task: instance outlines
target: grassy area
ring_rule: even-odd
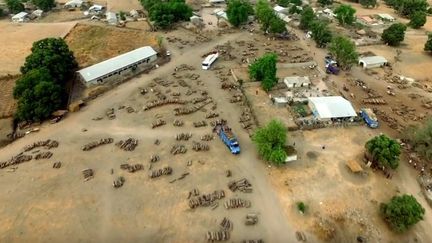
[[[304,117],[308,115],[308,107],[304,104],[300,103],[293,105],[293,109],[300,117]]]

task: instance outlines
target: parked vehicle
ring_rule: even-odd
[[[368,127],[373,128],[377,128],[379,124],[376,116],[373,111],[369,108],[364,108],[360,110],[360,115],[368,126]]]
[[[327,64],[326,67],[326,72],[327,74],[331,74],[338,75],[340,70],[337,66],[338,65],[332,64]]]
[[[202,63],[202,69],[206,70],[210,69],[211,65],[216,61],[219,56],[219,53],[217,52],[215,52],[211,54],[206,57],[205,58],[203,62]]]
[[[239,154],[240,152],[240,147],[236,137],[234,135],[231,130],[226,124],[226,122],[222,122],[221,124],[217,124],[214,128],[213,131],[217,133],[217,134],[224,143],[229,149],[232,154]]]

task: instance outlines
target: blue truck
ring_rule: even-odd
[[[222,120],[221,122],[217,122],[217,123],[214,128],[213,131],[217,133],[217,134],[224,143],[228,148],[232,154],[239,154],[240,152],[240,147],[236,137],[235,137],[230,128],[226,125],[226,121]]]
[[[377,128],[379,124],[376,116],[373,111],[369,108],[364,108],[360,110],[360,115],[368,126],[368,127],[373,128]]]
[[[326,73],[331,74],[338,75],[339,71],[340,71],[337,63],[333,58],[331,55],[327,55],[326,57],[325,55],[325,63]]]

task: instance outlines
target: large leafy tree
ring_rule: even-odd
[[[363,7],[368,8],[373,8],[377,6],[378,5],[377,0],[359,0],[359,2]]]
[[[431,52],[432,50],[432,33],[429,33],[428,36],[428,38],[425,44],[424,49],[426,51]]]
[[[244,0],[230,0],[228,3],[227,10],[227,14],[228,20],[233,26],[237,27],[247,21],[250,14],[253,14],[254,11],[251,5],[248,1]]]
[[[342,69],[346,70],[350,69],[353,65],[357,63],[358,59],[358,54],[356,50],[355,44],[349,39],[343,36],[337,36],[332,39],[332,40],[329,46],[329,50],[330,52],[335,58],[338,63],[338,64]]]
[[[275,17],[271,19],[270,24],[268,31],[271,33],[282,33],[286,31],[286,25],[284,21],[277,17]]]
[[[180,21],[187,20],[192,16],[192,8],[186,4],[184,0],[169,0],[165,1],[155,0],[141,0],[141,3],[146,10],[148,11],[149,15],[151,21],[154,21],[156,27],[163,29],[167,29],[171,27],[173,23]]]
[[[350,5],[345,4],[341,4],[338,8],[335,9],[334,13],[336,14],[336,18],[337,18],[340,24],[345,25],[352,25],[355,20],[355,16],[356,10]]]
[[[320,21],[314,21],[311,26],[312,35],[312,39],[316,42],[317,46],[321,48],[326,46],[332,39],[332,33],[326,22]]]
[[[391,46],[396,46],[398,45],[404,40],[405,32],[407,28],[404,24],[400,23],[394,23],[396,24],[392,24],[391,26],[384,30],[381,37],[384,42],[385,43]]]
[[[33,69],[43,68],[47,68],[52,78],[59,83],[63,83],[70,78],[77,67],[77,63],[73,55],[73,51],[70,51],[66,43],[63,39],[59,38],[47,38],[34,42],[31,51],[33,52],[28,56],[27,56],[24,64],[21,68],[22,74],[25,74]]]
[[[249,70],[249,74],[251,79],[259,81],[261,81],[261,84],[264,90],[269,91],[277,82],[276,72],[277,70],[276,66],[277,60],[277,55],[272,53],[268,53],[263,56],[250,65]]]
[[[417,29],[421,27],[426,23],[427,19],[427,14],[424,12],[417,11],[412,14],[411,13],[409,25],[410,26],[415,29]]]
[[[286,31],[285,23],[280,19],[277,17],[271,6],[267,0],[260,0],[257,2],[256,9],[256,14],[257,18],[261,24],[262,30],[263,30],[270,33],[281,33],[285,31]]]
[[[405,132],[405,136],[412,148],[424,158],[432,162],[432,119],[430,118],[422,125],[409,127]],[[429,48],[432,48],[432,41],[429,41]],[[429,39],[432,40],[432,34],[429,34]]]
[[[318,3],[322,6],[330,5],[333,4],[333,0],[318,0]]]
[[[372,162],[377,163],[378,166],[387,168],[396,169],[399,164],[399,156],[401,152],[399,143],[395,140],[392,139],[385,135],[380,135],[375,137],[370,140],[365,144],[366,152],[371,156]]]
[[[401,0],[397,1],[395,0],[393,3],[393,7],[397,10],[400,15],[407,17],[411,16],[413,13],[418,12],[426,12],[429,5],[426,0]]]
[[[17,111],[15,115],[18,120],[25,121],[40,121],[49,117],[52,113],[54,111],[60,108],[63,104],[64,90],[51,76],[48,69],[44,68],[37,69],[33,69],[26,73],[18,80],[14,89],[14,98],[18,100],[18,104]]]
[[[277,0],[277,4],[283,7],[288,7],[291,1],[289,0]]]
[[[32,0],[33,3],[40,9],[44,11],[48,11],[52,9],[52,8],[56,6],[55,0]]]
[[[280,164],[284,163],[287,155],[285,151],[285,145],[287,137],[287,129],[280,121],[272,120],[264,127],[258,128],[251,138],[256,145],[259,153],[265,160],[270,161],[276,164]]]
[[[403,232],[423,219],[424,214],[426,210],[417,201],[412,195],[405,195],[399,196],[394,196],[387,204],[383,203],[380,206],[381,215],[388,222],[392,229],[398,232]]]
[[[312,8],[308,6],[304,8],[301,14],[299,27],[304,30],[308,30],[309,29],[311,24],[315,21],[316,17]]]
[[[24,6],[20,0],[6,0],[6,4],[10,12],[14,14],[24,11]]]

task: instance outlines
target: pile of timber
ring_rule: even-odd
[[[170,98],[172,99],[157,100],[151,101],[146,104],[143,108],[145,110],[149,110],[153,108],[162,106],[170,104],[186,104],[187,102],[188,101],[181,100],[177,98]]]
[[[172,91],[171,96],[178,97],[182,94],[179,92],[173,92]]]
[[[138,144],[138,140],[133,138],[129,138],[125,141],[121,140],[115,144],[115,145],[121,149],[125,150],[126,151],[133,151],[136,147]]]
[[[183,120],[181,120],[175,119],[173,123],[173,126],[180,127],[184,125],[184,124]]]
[[[226,177],[231,177],[232,176],[232,172],[230,170],[226,170]]]
[[[207,144],[202,143],[198,142],[193,142],[193,147],[191,148],[195,151],[208,151],[209,149],[209,145]]]
[[[208,98],[209,97],[203,96],[201,97],[193,98],[190,102],[193,104],[195,104],[206,101]]]
[[[217,125],[222,125],[226,124],[226,120],[222,119],[216,119],[218,120],[211,121],[210,125],[213,127],[215,127]]]
[[[185,178],[185,177],[191,173],[188,172],[184,172],[186,173],[182,173],[182,175],[178,178],[175,180],[181,180]]]
[[[183,87],[189,87],[191,86],[184,81],[186,80],[180,79],[179,78],[178,83],[179,85]]]
[[[168,166],[166,167],[164,167],[164,168],[152,171],[149,176],[151,177],[149,178],[155,178],[159,177],[163,175],[168,175],[172,174],[172,168]]]
[[[252,186],[245,177],[242,179],[236,181],[232,181],[228,183],[228,188],[232,191],[234,192],[238,190],[242,192],[248,192],[246,193],[252,192]]]
[[[59,169],[61,166],[61,162],[56,162],[53,164],[53,168]]]
[[[113,186],[114,188],[118,188],[122,187],[125,181],[125,178],[121,176],[119,177],[115,180],[113,182]]]
[[[28,155],[20,154],[16,156],[15,156],[8,160],[3,162],[0,162],[0,169],[2,169],[12,165],[15,165],[32,160],[32,155]]]
[[[202,127],[207,126],[207,123],[204,119],[203,121],[195,122],[193,122],[194,127],[199,128],[197,127]]]
[[[246,217],[245,225],[255,225],[258,221],[258,216],[255,214],[247,214]]]
[[[182,141],[180,140],[188,141],[192,136],[192,134],[190,133],[180,133],[175,135],[177,136],[175,137],[177,141]]]
[[[233,229],[233,223],[227,218],[225,216],[220,224],[221,227],[223,231],[232,231]]]
[[[132,113],[135,112],[134,108],[133,108],[129,106],[127,108],[126,106],[126,110],[128,113]]]
[[[205,106],[213,101],[209,100],[202,103],[202,104],[191,106],[175,108],[174,110],[174,114],[177,116],[181,115],[185,115],[193,113],[199,110]]]
[[[243,94],[241,93],[236,93],[238,94],[234,94],[230,100],[230,103],[234,103],[241,102],[243,99]]]
[[[258,240],[243,240],[242,243],[263,243],[265,242],[261,239],[256,239]]]
[[[244,208],[249,208],[251,206],[251,202],[249,200],[238,198],[233,198],[226,201],[225,201],[224,205],[226,209]]]
[[[121,164],[120,167],[121,169],[126,170],[131,173],[133,173],[137,171],[145,169],[143,168],[145,167],[141,164],[136,164],[132,165],[128,164]]]
[[[187,150],[185,146],[184,145],[180,145],[176,144],[178,145],[174,145],[171,150],[170,153],[174,155],[179,154],[183,154],[187,152]]]
[[[58,147],[59,143],[55,140],[51,140],[50,139],[43,141],[39,141],[35,142],[32,144],[27,145],[22,149],[26,152],[27,152],[35,148],[40,147],[44,147],[45,149],[49,149]]]
[[[219,241],[225,241],[229,240],[230,236],[229,232],[225,231],[223,231],[209,232],[211,231],[207,232],[206,237],[207,241],[212,241],[210,242]]]
[[[84,151],[88,151],[97,147],[101,145],[108,144],[112,143],[114,141],[113,138],[103,138],[103,139],[89,143],[83,146],[82,149]]]
[[[161,119],[158,119],[152,123],[152,129],[165,125],[166,123],[165,121]]]
[[[37,160],[42,159],[48,159],[52,157],[53,153],[48,151],[47,152],[43,152],[36,154],[34,158]]]
[[[214,191],[214,192],[210,194],[206,194],[196,197],[190,198],[189,201],[189,206],[192,210],[193,209],[200,206],[205,207],[212,205],[216,200],[219,200],[225,197],[225,192],[222,190],[218,190],[220,191]]]
[[[209,112],[211,113],[206,114],[205,118],[208,119],[215,118],[219,116],[219,114],[214,112]]]
[[[367,98],[369,99],[363,99],[363,103],[366,104],[382,105],[384,105],[388,103],[383,99],[371,98]]]
[[[223,82],[221,86],[222,89],[231,89],[229,90],[233,89],[237,89],[237,85],[233,83],[229,82]]]
[[[199,190],[197,189],[192,189],[194,190],[190,191],[189,192],[187,199],[189,199],[193,196],[199,196]]]
[[[115,111],[114,113],[114,108],[111,108],[106,111],[106,116],[109,117],[107,118],[111,120],[116,118]]]
[[[204,141],[210,141],[214,139],[214,138],[213,134],[206,134],[202,136],[201,135],[201,140]]]
[[[160,160],[160,157],[157,155],[151,155],[150,160],[151,163],[154,163]]]
[[[94,176],[94,171],[92,169],[88,168],[83,170],[82,171],[84,177],[84,181],[87,181],[93,178]]]

